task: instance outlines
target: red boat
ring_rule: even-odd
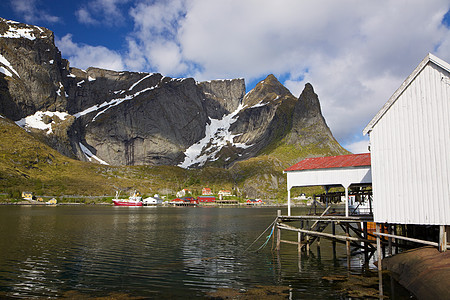
[[[114,206],[143,206],[142,198],[140,195],[140,193],[135,191],[128,199],[118,199],[118,193],[116,193],[116,198],[112,200],[114,204]]]

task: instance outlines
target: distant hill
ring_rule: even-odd
[[[14,136],[20,140],[11,148],[12,139],[5,135],[0,136],[1,155],[10,157],[14,151],[23,153],[25,159],[15,167],[6,159],[1,176],[10,180],[26,179],[38,187],[40,182],[60,177],[65,173],[64,166],[69,165],[76,170],[92,170],[96,182],[125,181],[134,177],[124,176],[123,180],[106,175],[110,171],[129,174],[135,171],[142,177],[141,170],[161,166],[155,173],[162,172],[165,166],[183,177],[192,177],[191,182],[208,184],[216,179],[202,178],[201,168],[210,168],[218,178],[223,177],[223,184],[252,196],[264,193],[276,198],[286,181],[281,171],[288,166],[306,157],[343,154],[348,153],[334,138],[321,113],[319,100],[311,84],[307,84],[298,99],[271,74],[247,94],[244,79],[217,80],[198,82],[191,78],[170,78],[157,73],[119,72],[95,68],[84,70],[71,67],[55,46],[53,32],[45,28],[0,19],[0,112],[4,131],[15,131]],[[33,164],[33,156],[29,149],[48,147],[37,157],[38,162]],[[47,165],[45,153],[51,153],[53,159],[61,162]],[[161,189],[158,182],[150,178],[148,184],[158,188],[146,188],[150,190]],[[78,177],[74,182],[74,186],[91,184]],[[13,121],[31,134],[21,131],[4,118]],[[100,184],[97,192],[112,190]],[[43,173],[33,173],[37,164]],[[182,169],[199,169],[194,172]],[[86,165],[80,161],[93,162]],[[126,168],[120,166],[143,166]]]

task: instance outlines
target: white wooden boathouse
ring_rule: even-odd
[[[429,53],[364,129],[363,134],[369,134],[372,164],[374,221],[378,223],[387,223],[429,225],[450,225],[450,64]]]
[[[325,186],[325,191],[332,186],[344,186],[346,194],[346,216],[338,221],[353,221],[348,214],[348,188],[353,185],[372,183],[373,197],[373,220],[377,225],[377,247],[380,252],[380,236],[388,237],[390,245],[392,238],[438,246],[442,252],[449,248],[447,241],[450,226],[450,64],[429,53],[402,84],[362,132],[370,137],[370,154],[349,155],[309,159],[304,160],[286,169],[288,197],[288,217],[279,217],[280,220],[292,220],[290,206],[290,189],[299,186]],[[403,225],[439,225],[439,243],[390,234],[394,224]],[[288,228],[301,233],[321,235],[310,230]],[[380,224],[386,224],[389,234],[380,232]],[[324,217],[320,216],[316,222],[322,222]],[[367,234],[363,234],[360,239],[367,239]],[[364,157],[369,160],[361,163]],[[350,240],[347,236],[347,247]],[[301,238],[297,243],[301,245]],[[309,217],[299,216],[304,219]]]

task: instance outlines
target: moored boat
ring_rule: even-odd
[[[135,191],[128,199],[119,199],[118,196],[118,192],[116,192],[116,198],[112,200],[114,204],[114,206],[143,206],[142,197],[141,197],[139,192]]]

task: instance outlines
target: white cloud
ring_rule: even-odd
[[[98,23],[91,15],[88,9],[86,8],[81,8],[75,12],[75,14],[79,22],[85,24],[96,24]]]
[[[346,145],[344,145],[344,148],[355,154],[364,153],[368,153],[369,151],[369,142],[368,137],[365,137],[365,138],[358,140],[350,144]]]
[[[60,21],[60,18],[56,16],[50,15],[47,11],[40,8],[40,0],[11,0],[10,3],[13,10],[19,15],[23,16],[24,20],[29,23],[34,23],[43,21],[51,23],[55,23]]]
[[[187,73],[200,80],[218,78],[245,77],[248,81],[270,73],[288,78],[285,83],[297,97],[307,82],[311,82],[320,98],[324,115],[336,138],[343,144],[350,144],[396,89],[428,52],[436,52],[449,59],[450,30],[441,24],[443,16],[450,7],[447,0],[426,1],[411,1],[405,6],[403,2],[386,0],[378,2],[345,0],[341,1],[298,1],[292,0],[270,1],[253,0],[243,1],[219,1],[197,0],[189,1],[183,18],[176,22],[177,33],[175,40],[181,54],[172,61],[191,67]],[[154,60],[153,65],[159,64]]]
[[[128,37],[129,52],[126,61],[131,68],[140,70],[149,69],[170,76],[177,76],[187,72],[187,65],[182,55],[180,46],[176,37],[179,26],[178,22],[182,17],[185,12],[185,5],[183,0],[157,1],[140,2],[130,10],[130,15],[134,21],[135,27],[135,32]]]
[[[93,25],[94,24],[103,24],[108,26],[119,25],[123,24],[125,22],[125,18],[121,9],[120,6],[122,6],[129,2],[129,0],[94,0],[88,2],[80,7],[75,13],[76,16],[79,22],[83,24]]]
[[[362,130],[400,84],[430,51],[446,61],[450,61],[450,29],[442,23],[442,18],[450,8],[449,0],[410,0],[406,6],[404,1],[388,0],[377,1],[343,0],[302,1],[294,0],[231,0],[221,1],[199,0],[176,0],[158,1],[142,0],[134,4],[128,13],[134,24],[134,31],[128,34],[126,54],[121,58],[119,53],[101,47],[73,44],[71,36],[66,36],[59,41],[63,54],[68,55],[73,65],[84,68],[93,65],[114,69],[160,72],[168,76],[192,76],[199,80],[244,77],[248,82],[272,73],[279,77],[295,96],[299,96],[306,82],[310,82],[319,96],[324,116],[333,133],[340,143],[348,145],[359,141]],[[122,19],[118,0],[96,0],[78,10],[78,17],[86,23],[106,20],[107,15]]]
[[[89,67],[95,67],[113,70],[120,71],[125,69],[123,60],[120,54],[105,47],[101,46],[93,46],[81,44],[78,44],[72,41],[72,34],[68,34],[60,39],[56,39],[56,44],[63,54],[70,62],[72,66],[82,69],[86,69]]]

